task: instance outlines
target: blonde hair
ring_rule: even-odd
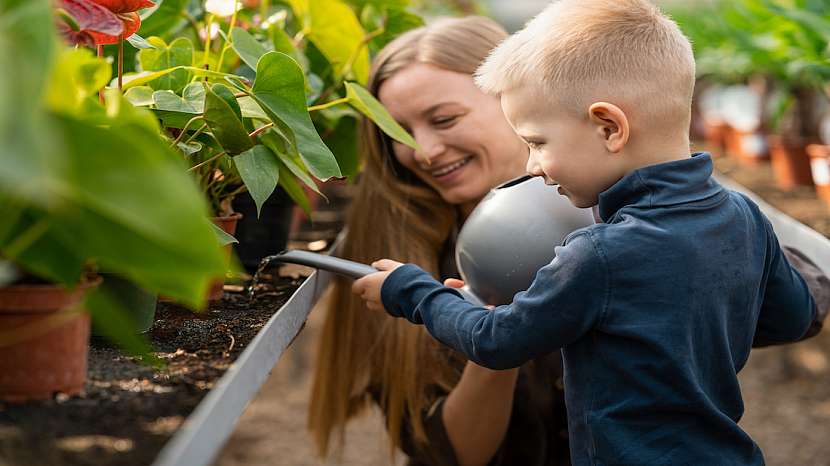
[[[321,456],[329,455],[333,433],[337,433],[342,446],[345,423],[367,405],[374,394],[384,413],[391,446],[400,446],[402,432],[407,431],[418,444],[426,439],[421,415],[436,399],[435,386],[449,392],[460,379],[459,364],[451,364],[458,356],[437,343],[419,326],[369,310],[350,293],[350,281],[336,281],[326,305],[327,314],[318,350],[308,420],[308,425]],[[390,140],[371,121],[364,119],[361,124],[363,169],[347,218],[348,232],[339,255],[353,260],[368,262],[384,257],[417,264],[437,276],[441,251],[457,221],[457,209],[396,161]],[[452,71],[472,75],[486,56],[508,34],[496,23],[482,16],[439,20],[428,26],[409,31],[388,44],[374,60],[368,87],[375,96],[388,78],[411,64],[427,63]]]
[[[476,73],[476,83],[486,93],[497,95],[522,85],[540,85],[547,96],[579,115],[586,115],[589,104],[601,100],[626,105],[625,111],[636,109],[648,123],[658,123],[669,119],[688,126],[695,75],[695,65],[691,45],[675,23],[647,0],[560,0],[552,3],[521,30],[509,38],[493,51]]]

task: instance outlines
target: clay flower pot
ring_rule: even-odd
[[[810,159],[806,152],[804,144],[794,144],[788,142],[779,136],[770,135],[768,140],[772,162],[772,166],[779,188],[786,190],[791,190],[799,186],[812,186],[813,182]]]
[[[811,144],[806,147],[806,151],[810,159],[811,172],[818,196],[827,203],[830,204],[830,145]]]
[[[73,290],[67,290],[57,285],[14,285],[0,288],[0,399],[12,402],[49,399],[57,392],[73,395],[81,392],[86,380],[88,345],[90,330],[90,319],[87,313],[78,308],[86,292],[100,284],[100,278],[83,283]]]
[[[706,141],[707,149],[715,156],[722,156],[726,155],[726,142],[730,127],[724,122],[720,120],[711,120],[703,119],[703,133]]]
[[[747,165],[755,165],[767,162],[769,159],[767,144],[762,134],[757,131],[746,131],[730,127],[726,135],[726,149],[729,154],[737,157],[743,163]]]
[[[233,235],[235,234],[238,221],[242,218],[242,213],[234,213],[228,216],[218,217],[211,218],[212,222],[228,234]],[[216,280],[211,286],[209,290],[208,301],[217,301],[222,299],[224,282],[223,280]],[[232,249],[232,245],[225,245],[226,256],[229,262]]]

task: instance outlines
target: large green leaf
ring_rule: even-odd
[[[231,32],[232,46],[242,60],[252,69],[256,70],[259,58],[267,52],[264,46],[257,41],[252,35],[242,28],[236,27]]]
[[[152,100],[157,110],[195,114],[200,114],[204,111],[205,91],[205,84],[201,82],[195,82],[187,85],[182,92],[181,97],[169,90],[155,91],[152,95]],[[129,89],[128,93],[137,89],[147,89],[143,86]],[[134,95],[134,99],[139,99],[142,95]]]
[[[86,295],[86,308],[95,323],[96,329],[111,341],[115,342],[128,353],[139,357],[146,363],[158,367],[164,367],[164,362],[155,356],[152,348],[144,336],[136,333],[136,325],[131,317],[129,309],[124,301],[115,290],[102,286],[100,286]]]
[[[233,155],[243,152],[253,147],[253,143],[237,114],[227,101],[218,95],[212,89],[206,90],[204,115],[205,121],[213,134],[215,138],[227,153]]]
[[[288,143],[285,138],[275,130],[271,129],[264,132],[259,135],[259,139],[277,156],[294,176],[315,192],[320,193],[319,189],[313,179],[309,174],[307,168],[297,152],[296,147]]]
[[[154,36],[162,36],[186,21],[185,18],[185,10],[189,0],[156,0],[157,3],[161,2],[155,10],[147,17],[142,16],[142,23],[139,32],[143,37]]]
[[[346,87],[350,105],[373,121],[381,130],[394,139],[413,148],[418,148],[417,142],[399,125],[383,106],[368,90],[357,84],[346,82]]]
[[[249,150],[238,155],[233,158],[234,163],[245,185],[255,202],[258,216],[264,203],[276,188],[279,177],[279,166],[275,155],[264,145],[257,145]]]
[[[69,165],[70,190],[61,194],[66,201],[52,214],[62,226],[61,232],[82,257],[96,258],[103,268],[123,274],[145,287],[179,299],[194,306],[202,305],[210,281],[224,273],[225,266],[222,252],[209,225],[206,203],[179,158],[157,135],[138,126],[125,126],[116,131],[91,127],[66,117],[52,120],[65,136]],[[147,190],[147,180],[152,180],[153,190]]]
[[[298,17],[302,18],[307,36],[310,40],[330,62],[340,77],[350,70],[344,69],[349,66],[357,81],[361,83],[366,83],[369,72],[369,54],[364,41],[366,34],[354,12],[348,5],[340,0],[290,0],[289,2]]]
[[[160,37],[149,37],[148,42],[157,48],[151,49],[142,49],[139,53],[138,57],[143,71],[157,72],[171,70],[149,82],[150,87],[157,90],[170,90],[178,94],[188,84],[190,74],[186,68],[179,68],[193,66],[193,46],[188,38],[177,38],[168,45]]]
[[[343,175],[352,178],[357,174],[360,168],[360,156],[358,148],[358,135],[357,120],[354,118],[344,117],[339,120],[336,127],[327,140],[329,145],[336,156]]]
[[[111,70],[109,65],[104,61],[94,56],[89,49],[77,49],[75,50],[64,50],[59,55],[52,74],[53,78],[50,83],[46,96],[47,105],[53,110],[63,113],[74,114],[81,110],[82,104],[87,98],[95,94],[109,82]]]
[[[260,58],[257,69],[257,74],[251,95],[276,124],[282,123],[287,126],[296,138],[296,144],[300,155],[311,173],[316,177],[324,181],[332,177],[342,176],[335,157],[321,139],[312,122],[306,106],[305,97],[305,81],[303,73],[298,64],[287,55],[277,52],[269,52]]]

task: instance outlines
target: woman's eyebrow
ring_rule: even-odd
[[[428,116],[434,113],[441,108],[445,106],[461,105],[455,102],[440,102],[432,105],[422,112],[422,114]]]

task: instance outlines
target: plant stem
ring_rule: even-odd
[[[308,107],[308,112],[318,111],[338,105],[344,103],[346,103],[351,99],[347,97],[338,99],[322,104]]]
[[[341,77],[345,78],[351,71],[355,62],[359,56],[363,48],[374,38],[379,36],[385,32],[385,27],[381,27],[376,30],[366,34],[361,41],[357,48],[353,52],[343,67],[340,74]]]
[[[175,147],[181,140],[185,134],[191,124],[196,121],[204,118],[201,114],[192,118],[185,124],[177,138],[173,142],[170,147]]]
[[[104,54],[104,52],[103,45],[97,45],[97,55],[99,58],[103,58]],[[100,90],[99,88],[99,101],[102,105],[105,104],[104,91],[102,87]]]
[[[118,61],[118,86],[119,92],[123,92],[123,44],[124,40],[123,35],[119,35]]]
[[[223,46],[220,55],[216,70],[220,72],[223,62],[225,53],[232,43],[232,39],[231,32],[235,25],[237,18],[237,14],[238,0],[234,0],[234,10],[228,29],[227,38],[226,42]]]
[[[262,125],[264,126],[258,128],[249,134],[249,137],[254,137],[269,128],[273,127],[275,123],[269,123],[265,125]]]
[[[199,168],[219,158],[227,153],[223,151],[196,165],[190,168],[188,171],[194,171]]]
[[[189,144],[191,142],[197,137],[207,128],[207,124],[203,124],[198,130],[185,141],[185,144]]]
[[[214,14],[209,14],[205,29],[206,33],[205,46],[204,52],[203,65],[207,70],[209,66],[209,57],[211,37],[211,29],[214,18]]]

